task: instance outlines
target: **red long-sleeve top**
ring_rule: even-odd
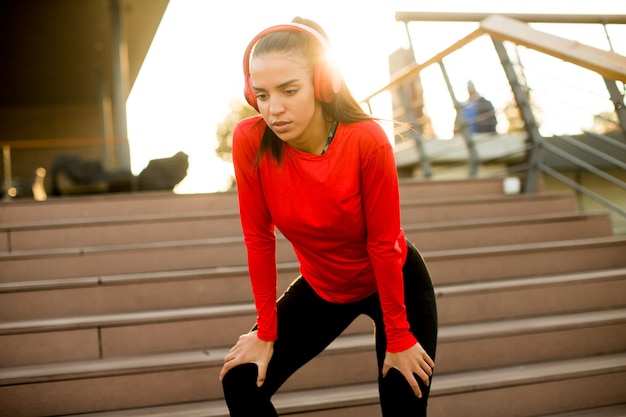
[[[259,115],[238,122],[233,137],[233,158],[239,198],[241,222],[248,254],[248,266],[257,312],[258,338],[273,342],[277,337],[277,275],[275,226],[291,242],[300,264],[300,272],[318,295],[329,302],[349,303],[364,299],[378,291],[382,308],[389,352],[405,351],[417,342],[409,330],[404,303],[402,271],[407,249],[404,233],[401,227],[398,181],[392,147],[382,128],[374,121],[339,124],[331,145],[323,155],[313,155],[283,144],[283,160],[278,164],[268,152],[256,167],[253,162],[266,126]]]

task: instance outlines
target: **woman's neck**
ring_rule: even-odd
[[[332,127],[332,123],[325,120],[319,123],[312,123],[307,133],[307,137],[297,143],[290,143],[290,145],[299,150],[308,153],[316,155],[321,155],[325,149],[328,142],[329,135]]]

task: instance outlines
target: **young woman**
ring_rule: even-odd
[[[242,336],[226,356],[220,377],[231,416],[277,416],[270,398],[293,373],[325,349],[360,314],[371,316],[376,328],[375,341],[378,364],[380,402],[383,416],[425,416],[430,383],[433,372],[437,333],[436,305],[431,280],[420,254],[406,238],[400,224],[399,187],[392,147],[384,131],[375,120],[361,109],[336,70],[326,58],[327,40],[320,28],[310,21],[293,19],[295,23],[270,27],[252,40],[244,55],[245,97],[261,115],[242,120],[235,129],[233,140],[233,156],[240,206],[240,214],[248,255],[249,272],[258,316],[254,329]],[[277,276],[275,226],[290,241],[299,261],[301,274],[277,301]]]

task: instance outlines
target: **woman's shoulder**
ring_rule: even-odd
[[[262,138],[266,126],[264,121],[260,115],[256,115],[241,120],[237,123],[233,132],[233,145],[250,146],[258,146]]]
[[[245,118],[237,122],[236,128],[234,129],[243,133],[253,131],[258,131],[263,132],[265,128],[265,123],[260,114]]]
[[[377,143],[388,143],[389,141],[386,133],[378,121],[374,120],[366,120],[345,124],[343,125],[344,131],[346,135],[365,140],[366,142]]]

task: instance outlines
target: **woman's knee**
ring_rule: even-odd
[[[379,380],[379,385],[380,403],[383,417],[397,417],[410,415],[418,417],[425,417],[430,389],[415,375],[422,393],[422,397],[418,398],[404,376],[397,369],[391,369],[385,377]]]
[[[257,372],[257,365],[250,363],[237,366],[229,370],[224,376],[222,380],[222,385],[225,397],[229,398],[235,396],[250,396],[252,391],[257,391],[258,387],[256,386]]]
[[[222,380],[225,401],[229,409],[230,415],[234,417],[247,417],[251,416],[266,417],[277,417],[276,411],[272,405],[270,396],[263,387],[259,388],[256,384],[258,367],[254,364],[250,363],[237,366],[228,371]]]

